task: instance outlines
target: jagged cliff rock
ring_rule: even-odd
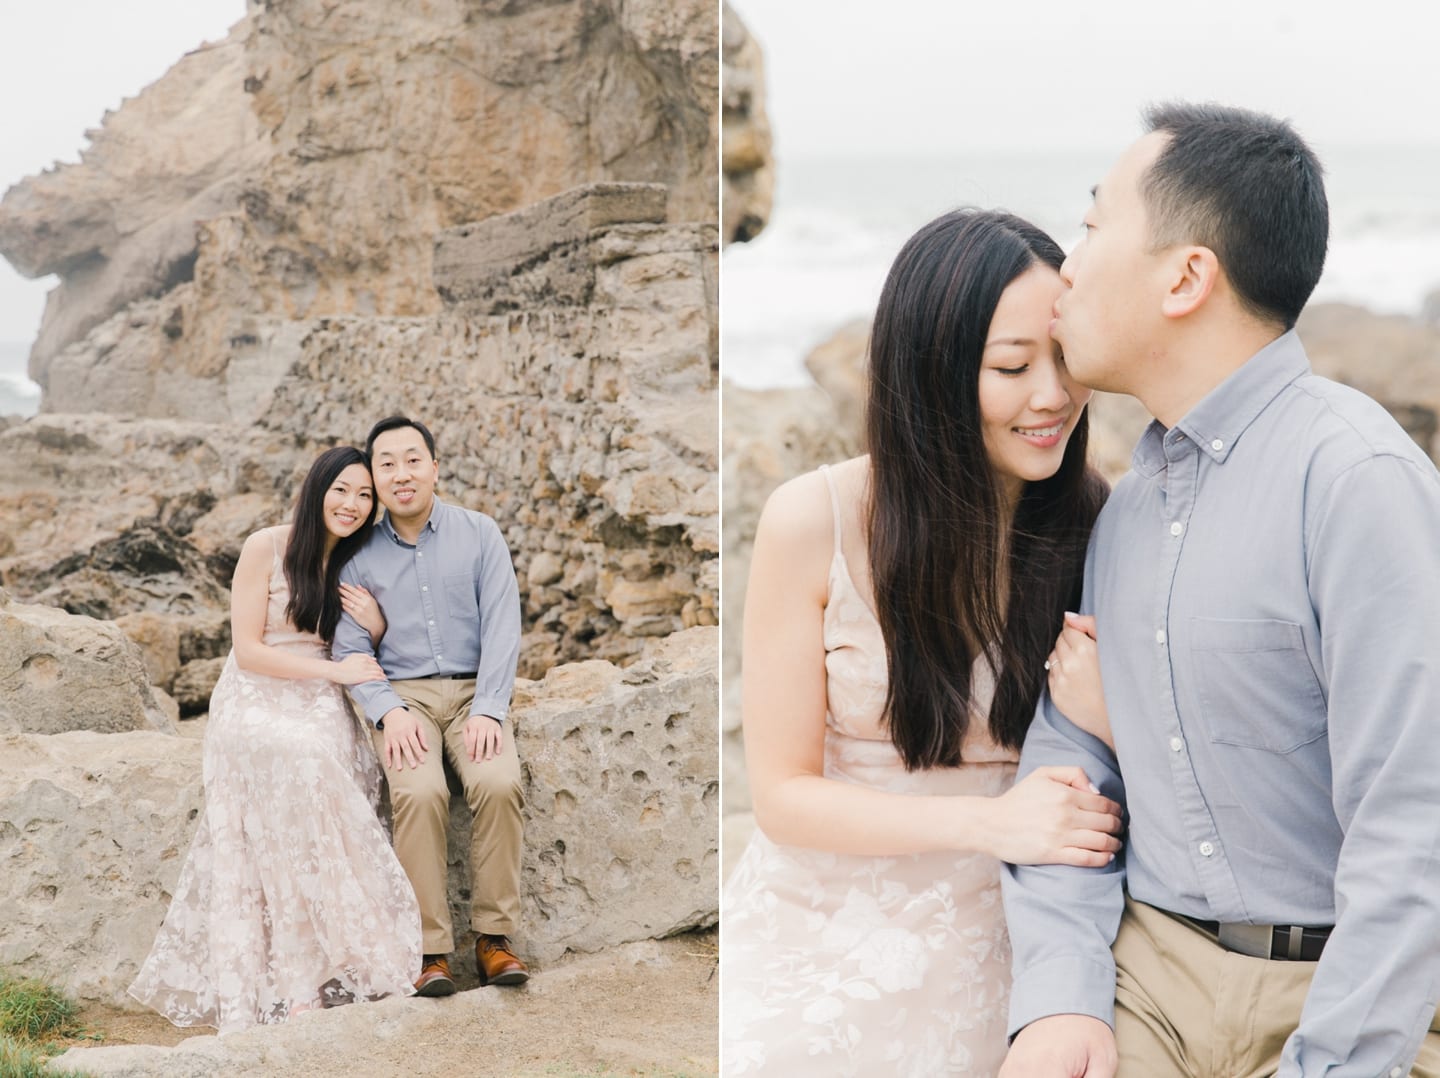
[[[255,4],[224,41],[195,51],[105,121],[80,161],[23,181],[0,202],[0,251],[24,274],[59,273],[30,362],[47,411],[97,410],[162,417],[220,418],[223,402],[187,392],[190,378],[245,381],[248,371],[284,363],[299,343],[284,322],[327,315],[418,315],[440,310],[430,273],[432,237],[441,230],[517,209],[583,183],[613,180],[663,183],[671,189],[671,221],[714,221],[719,60],[714,8],[701,0],[626,2],[615,0],[462,0],[398,7],[383,0],[271,0]],[[229,413],[245,420],[243,391]],[[121,313],[125,321],[91,336]]]
[[[673,635],[626,670],[595,661],[558,668],[542,681],[518,683],[512,719],[527,794],[521,944],[524,953],[543,966],[569,951],[584,952],[715,923],[718,802],[715,721],[718,630],[709,628]],[[72,732],[45,734],[0,732],[0,863],[0,898],[8,913],[0,924],[0,964],[51,980],[82,999],[129,1005],[124,991],[148,952],[166,910],[203,803],[200,740],[161,732],[102,733],[71,728]],[[458,927],[468,926],[468,875],[463,864],[469,838],[463,799],[451,804],[451,896]],[[69,679],[74,691],[100,690],[104,677],[94,671]],[[466,965],[468,940],[460,938],[456,958]]]
[[[771,132],[765,108],[764,65],[761,48],[729,4],[723,3],[722,30],[724,73],[722,91],[723,234],[725,242],[742,242],[756,237],[768,221],[772,209],[775,178]]]

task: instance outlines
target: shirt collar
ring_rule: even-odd
[[[1166,465],[1166,444],[1173,444],[1183,433],[1218,464],[1223,464],[1240,437],[1284,388],[1311,370],[1310,363],[1296,332],[1292,329],[1265,346],[1203,398],[1169,432],[1158,420],[1152,421],[1136,445],[1131,464],[1142,476],[1151,477]]]
[[[440,519],[446,504],[437,496],[433,496],[433,502],[432,511],[422,531],[437,532]],[[382,527],[385,533],[393,542],[405,542],[396,532],[390,520],[390,513],[386,511],[376,526]]]

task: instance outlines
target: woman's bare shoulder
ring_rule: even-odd
[[[757,541],[763,537],[790,544],[823,547],[828,555],[833,547],[834,515],[829,486],[824,471],[817,469],[793,478],[778,486],[767,499],[757,532]],[[835,483],[843,515],[853,499],[857,481],[862,485],[866,473],[865,458],[855,458],[830,467],[831,478]]]

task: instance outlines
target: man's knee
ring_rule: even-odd
[[[482,766],[470,769],[465,778],[465,797],[472,811],[479,811],[483,808],[497,809],[504,808],[520,808],[524,801],[522,784],[518,775],[508,768]]]
[[[442,817],[448,813],[450,793],[442,773],[437,770],[436,775],[432,777],[427,773],[423,779],[420,773],[413,773],[406,776],[403,782],[391,780],[389,785],[392,808],[397,815],[428,814]]]

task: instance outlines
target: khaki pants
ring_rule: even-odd
[[[1316,963],[1260,959],[1227,951],[1204,931],[1154,908],[1128,899],[1113,951],[1117,966],[1116,1025],[1120,1078],[1267,1078],[1277,1073],[1283,1043],[1297,1026]],[[1410,1075],[1422,1078],[1440,1078],[1440,1020],[1439,1016],[1423,1042]]]
[[[463,730],[474,694],[475,679],[417,679],[391,681],[392,686],[420,721],[428,749],[424,763],[418,768],[385,769],[393,813],[394,847],[415,891],[421,912],[424,951],[428,954],[450,954],[455,946],[448,898],[447,829],[450,801],[447,769],[457,776],[473,820],[469,855],[471,883],[471,929],[477,933],[511,935],[518,924],[523,798],[520,767],[510,724],[504,723],[501,754],[489,760],[472,761],[465,749]],[[384,767],[384,733],[374,731],[374,744]]]

